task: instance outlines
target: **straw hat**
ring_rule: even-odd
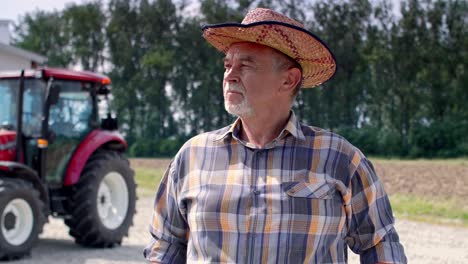
[[[302,88],[311,88],[319,85],[330,79],[334,74],[336,70],[336,64],[334,56],[330,50],[317,36],[306,30],[302,24],[281,14],[265,8],[257,8],[249,12],[241,23],[227,23],[211,25],[207,25],[202,28],[203,32],[203,37],[212,45],[221,52],[226,53],[232,44],[238,42],[252,42],[271,47],[285,54],[295,60],[301,65],[303,72],[303,81]]]

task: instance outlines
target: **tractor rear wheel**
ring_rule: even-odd
[[[29,254],[31,249],[37,240],[39,235],[46,220],[44,214],[44,204],[40,198],[38,191],[34,189],[33,185],[21,179],[13,178],[6,178],[0,177],[0,260],[6,260],[17,259]]]
[[[80,179],[78,183],[71,187],[71,193],[68,206],[71,217],[64,220],[70,229],[70,235],[74,237],[77,244],[90,247],[112,247],[117,244],[121,244],[123,237],[128,235],[128,230],[132,224],[133,216],[135,212],[136,194],[136,185],[133,178],[134,172],[130,167],[128,161],[122,157],[120,153],[113,151],[105,151],[101,150],[91,156],[84,168]]]

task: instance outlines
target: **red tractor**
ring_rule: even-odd
[[[36,70],[0,73],[0,260],[17,259],[29,254],[49,215],[63,218],[77,244],[90,247],[112,247],[121,243],[123,237],[127,235],[133,219],[136,197],[134,174],[123,154],[127,148],[127,143],[117,131],[117,119],[112,117],[108,108],[108,95],[110,91],[110,78],[90,72],[45,68]],[[102,113],[107,116],[101,119]]]

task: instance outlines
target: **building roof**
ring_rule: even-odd
[[[8,45],[4,43],[0,43],[0,52],[5,52],[19,57],[33,61],[34,61],[40,64],[44,64],[47,60],[47,57],[45,57],[41,55],[23,49]]]

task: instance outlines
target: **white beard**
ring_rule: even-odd
[[[243,98],[241,102],[237,104],[233,104],[229,102],[225,99],[224,101],[224,105],[227,112],[236,116],[241,117],[249,117],[253,115],[254,111],[252,107],[248,102],[245,92],[245,89],[239,84],[233,84],[227,83],[224,88],[224,92],[225,94],[227,90],[238,91],[236,92],[241,92],[243,96]]]

